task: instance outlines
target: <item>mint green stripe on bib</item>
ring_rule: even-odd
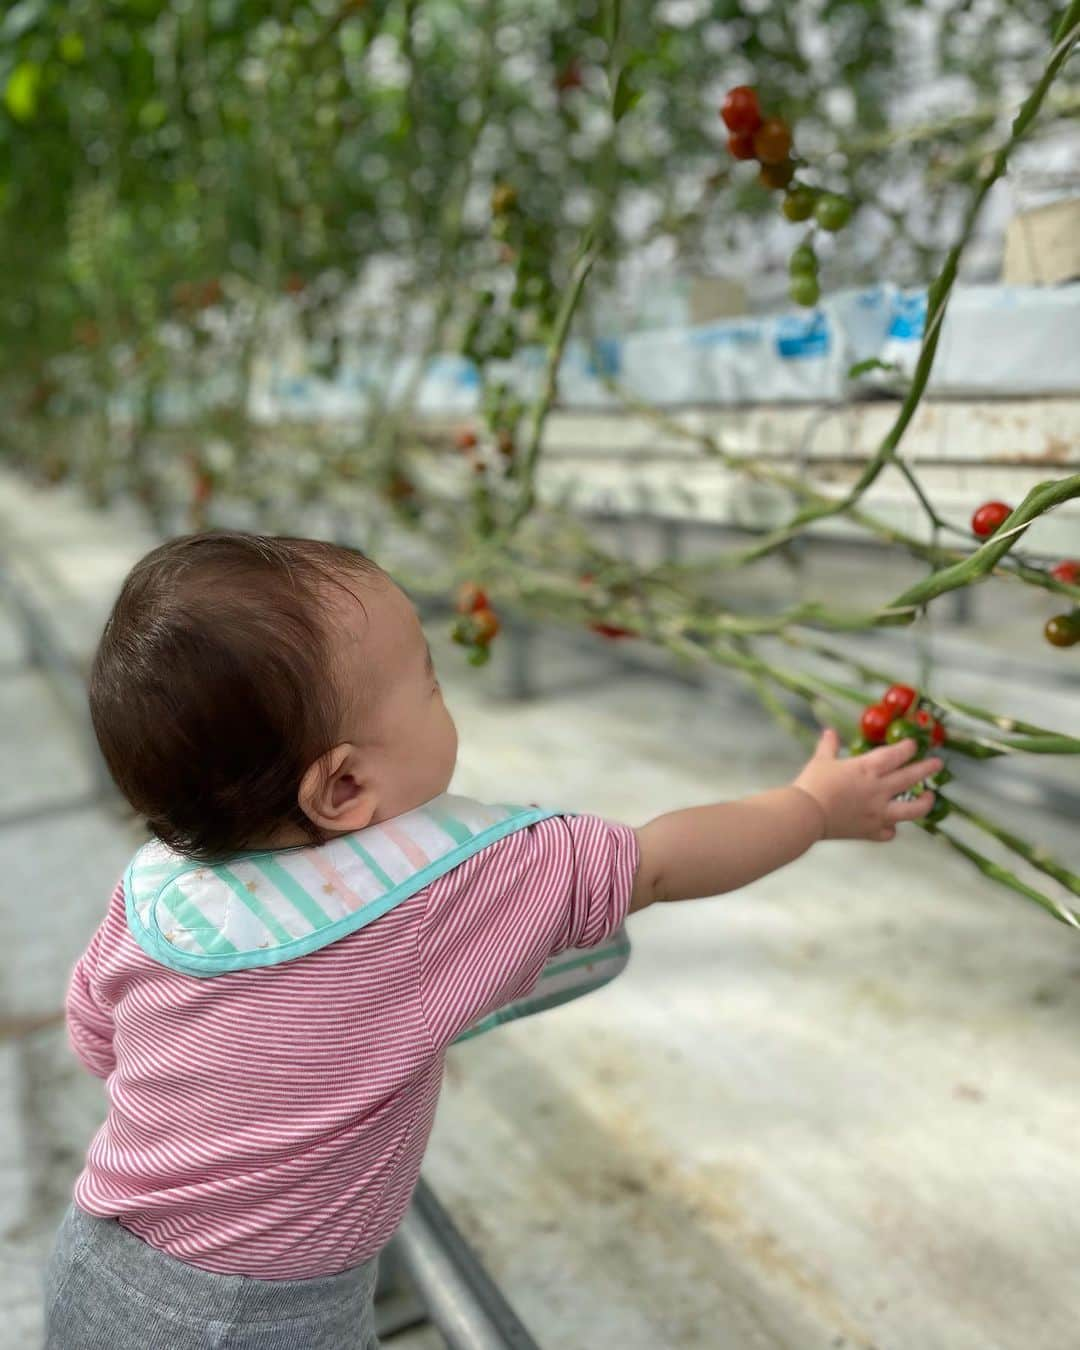
[[[331,921],[331,917],[284,867],[273,857],[253,858],[253,864],[286,898],[304,918],[313,931],[324,927]]]
[[[462,821],[445,811],[432,807],[427,810],[430,818],[458,844],[465,842],[471,838],[473,833]]]
[[[392,888],[395,884],[389,876],[367,850],[361,846],[353,836],[347,836],[345,841],[350,849],[358,856],[379,883],[388,889]]]
[[[250,891],[228,867],[221,865],[216,870],[217,874],[241,902],[267,930],[278,944],[288,942],[292,935],[284,928],[273,914],[268,911],[255,894]]]
[[[172,968],[198,976],[211,976],[299,959],[372,923],[470,858],[510,834],[534,825],[552,814],[541,809],[483,804],[449,794],[395,818],[315,847],[244,852],[219,863],[199,863],[170,852],[157,840],[138,851],[128,870],[125,883],[129,930],[149,956]],[[395,880],[378,860],[381,856],[427,861]],[[336,897],[329,914],[325,895]]]
[[[237,949],[221,930],[211,924],[194,902],[184,896],[178,885],[173,885],[169,890],[165,906],[179,924],[201,948],[208,955],[236,953]]]

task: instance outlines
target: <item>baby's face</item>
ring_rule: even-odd
[[[361,747],[378,791],[378,819],[390,818],[421,805],[446,791],[454,771],[457,749],[457,731],[444,701],[428,646],[413,604],[389,578],[364,579],[357,587],[358,602],[348,595],[333,599],[336,676],[345,695],[345,721],[340,738]]]

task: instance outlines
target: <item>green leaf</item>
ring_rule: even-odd
[[[24,123],[30,122],[36,113],[43,72],[40,65],[30,62],[23,62],[15,67],[8,78],[4,92],[4,102],[11,116],[17,121]]]
[[[847,372],[847,378],[852,379],[875,370],[896,374],[902,373],[901,369],[897,363],[874,358],[869,358],[853,364]]]
[[[630,111],[635,107],[642,97],[644,91],[634,87],[632,71],[627,68],[620,71],[616,84],[612,107],[612,116],[617,123]]]

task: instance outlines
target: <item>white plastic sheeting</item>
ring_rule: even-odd
[[[698,326],[664,329],[569,343],[560,372],[560,400],[567,407],[606,407],[618,404],[611,382],[630,395],[660,406],[833,403],[876,389],[899,389],[915,365],[925,325],[928,293],[883,286],[835,293],[814,310],[725,320]],[[1000,397],[1056,396],[1080,393],[1080,284],[1057,288],[978,286],[957,288],[949,304],[930,387],[935,396]],[[481,372],[465,357],[446,353],[431,360],[420,377],[415,357],[388,365],[382,352],[353,348],[334,381],[308,375],[300,353],[287,369],[265,365],[255,401],[259,416],[351,417],[364,409],[374,383],[397,392],[416,381],[416,408],[426,415],[466,415],[476,409]],[[544,352],[530,348],[500,371],[526,395],[536,392],[543,377]],[[852,378],[852,366],[875,358],[885,366]]]

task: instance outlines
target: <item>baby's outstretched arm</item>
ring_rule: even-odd
[[[911,801],[896,798],[943,767],[939,759],[910,762],[917,746],[909,739],[853,758],[837,759],[839,740],[834,730],[824,731],[814,754],[791,785],[732,802],[687,809],[660,816],[636,831],[640,854],[630,908],[635,911],[655,902],[705,897],[736,889],[796,859],[821,839],[891,840],[898,822],[919,819],[931,810],[935,795],[927,790]]]

